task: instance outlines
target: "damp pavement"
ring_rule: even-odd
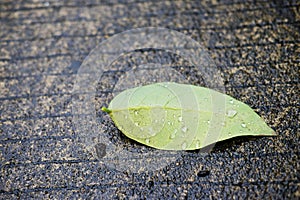
[[[259,1],[247,2],[225,1],[188,2],[180,1],[78,1],[74,2],[64,1],[8,1],[0,2],[1,27],[0,32],[0,168],[0,199],[159,199],[296,199],[300,197],[299,150],[299,60],[300,28],[299,1]],[[190,151],[182,153],[162,168],[133,172],[130,166],[117,170],[118,162],[109,154],[110,150],[107,144],[98,143],[94,149],[81,144],[73,123],[72,100],[78,97],[72,93],[77,72],[85,58],[96,45],[115,34],[135,28],[148,26],[164,27],[179,31],[191,37],[203,45],[223,76],[226,93],[247,104],[257,112],[279,136],[273,137],[240,137],[217,143],[209,154],[196,151]],[[183,75],[188,83],[202,85],[206,82],[201,75],[197,74],[189,64],[177,56],[166,52],[150,50],[142,50],[122,55],[100,79],[96,89],[95,109],[98,116],[101,111],[101,106],[106,105],[111,97],[115,86],[124,74],[123,70],[114,70],[121,66],[130,69],[138,64],[158,62],[166,66],[171,66]],[[104,118],[99,124],[103,124],[109,141],[120,149],[137,155],[154,151],[127,138],[119,132],[109,118]],[[140,163],[152,163],[155,157],[140,158]],[[100,161],[104,157],[108,158],[107,162]]]

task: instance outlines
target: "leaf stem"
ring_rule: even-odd
[[[113,112],[112,111],[105,107],[102,107],[101,110],[109,114],[109,113]]]

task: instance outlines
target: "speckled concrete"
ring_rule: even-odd
[[[102,197],[106,199],[137,199],[141,198],[158,199],[191,199],[195,198],[210,199],[285,199],[300,198],[299,131],[299,106],[300,5],[298,1],[209,1],[204,2],[164,1],[124,1],[120,0],[106,1],[34,1],[0,1],[0,162],[0,199],[98,199]],[[98,43],[115,34],[132,28],[154,26],[165,27],[177,30],[190,36],[205,46],[223,74],[225,81],[226,93],[250,105],[277,133],[278,137],[249,137],[237,138],[217,144],[212,152],[204,157],[195,152],[186,154],[170,165],[157,171],[134,174],[113,170],[101,164],[76,144],[75,134],[72,126],[71,93],[78,68],[85,57]],[[113,140],[132,150],[137,147],[135,143],[121,136],[115,127],[111,126],[117,135]],[[184,72],[192,83],[201,84],[201,80],[192,73]],[[111,86],[111,79],[102,79],[103,85]],[[131,64],[122,59],[120,64]]]

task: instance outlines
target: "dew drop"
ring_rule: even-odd
[[[148,138],[144,140],[146,141],[145,142],[148,144],[150,143],[150,139]]]
[[[188,128],[184,126],[183,126],[181,130],[185,133],[187,132]]]
[[[239,107],[239,104],[234,104],[234,107]]]
[[[138,115],[139,113],[136,109],[134,112],[135,115]]]
[[[171,133],[170,138],[170,139],[174,139],[176,135],[177,131],[177,129],[175,129],[174,132]]]
[[[183,119],[181,115],[178,119],[178,120],[180,123]]]
[[[184,142],[184,144],[183,142],[181,146],[182,148],[184,151],[187,147],[187,144]]]
[[[246,124],[244,123],[243,123],[240,125],[244,128],[246,128]]]
[[[207,123],[210,124],[210,120],[208,120]]]
[[[222,122],[221,125],[224,126],[225,126],[225,122]]]
[[[230,99],[229,103],[230,102],[232,105],[233,103],[233,99]]]
[[[152,127],[151,127],[147,130],[149,130],[149,134],[150,136],[154,136],[158,133],[154,131],[153,131]]]
[[[200,141],[198,140],[196,140],[196,147],[197,149],[200,148]]]
[[[153,122],[158,123],[158,120],[157,119]]]
[[[136,125],[134,126],[139,126],[139,123],[137,122],[133,123]]]
[[[227,115],[229,118],[233,118],[237,113],[237,111],[235,110],[228,110]]]
[[[126,115],[123,117],[126,119],[129,117]]]
[[[231,136],[233,134],[230,132],[228,132],[228,135]]]

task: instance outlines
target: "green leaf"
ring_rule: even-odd
[[[126,90],[117,95],[110,103],[108,108],[101,109],[109,114],[119,129],[128,137],[143,144],[159,149],[172,150],[192,150],[202,148],[216,142],[239,136],[251,135],[256,136],[273,136],[277,134],[247,105],[229,96],[207,88],[190,85],[165,82],[167,83],[158,83],[139,87]]]

